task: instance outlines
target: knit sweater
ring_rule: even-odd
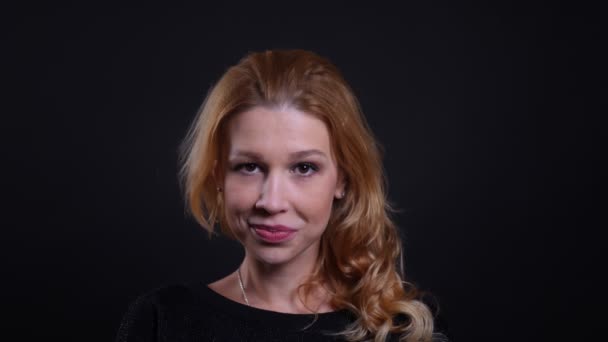
[[[252,307],[229,300],[212,290],[201,282],[189,284],[165,286],[142,295],[132,302],[123,319],[117,334],[116,342],[152,342],[169,341],[173,342],[208,341],[342,341],[341,337],[330,334],[342,331],[348,324],[354,321],[354,316],[346,310],[317,314],[292,314],[275,312]],[[397,340],[393,335],[390,340]]]

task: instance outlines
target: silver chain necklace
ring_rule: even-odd
[[[238,279],[241,291],[246,304],[249,306],[249,302],[246,294],[245,291],[241,276],[240,267],[237,270]]]

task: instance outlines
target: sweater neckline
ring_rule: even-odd
[[[216,309],[249,321],[254,320],[259,324],[268,324],[276,327],[292,329],[301,329],[314,322],[312,329],[335,330],[342,330],[346,325],[352,321],[352,314],[346,309],[342,309],[334,311],[315,314],[307,314],[285,313],[262,309],[250,306],[237,302],[225,297],[208,287],[208,285],[202,282],[197,282],[193,290],[207,303],[213,305]]]

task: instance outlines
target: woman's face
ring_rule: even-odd
[[[290,264],[311,266],[316,259],[321,236],[325,230],[331,213],[333,200],[342,196],[344,187],[338,173],[338,167],[332,156],[329,133],[325,124],[314,116],[291,108],[273,109],[256,107],[233,117],[228,124],[228,136],[229,142],[223,186],[226,221],[244,245],[248,256],[269,265]]]

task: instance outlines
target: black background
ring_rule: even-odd
[[[401,210],[395,217],[405,236],[406,272],[415,285],[436,295],[441,307],[442,327],[454,341],[583,341],[593,336],[593,309],[600,306],[592,274],[603,272],[598,264],[601,222],[593,218],[600,209],[597,176],[600,159],[598,107],[595,99],[604,94],[598,68],[602,58],[599,22],[591,17],[598,9],[547,4],[501,5],[425,2],[389,7],[358,7],[347,2],[331,5],[304,2],[245,6],[232,2],[224,5],[119,7],[52,2],[46,5],[30,3],[3,10],[3,115],[3,185],[5,201],[2,245],[3,274],[3,308],[9,317],[6,328],[20,340],[111,341],[129,302],[141,293],[166,284],[197,280],[209,282],[233,271],[243,254],[236,244],[219,237],[211,240],[185,213],[176,175],[178,146],[211,84],[247,52],[275,48],[307,48],[329,58],[339,67],[356,92],[374,132],[384,147],[391,201]]]

